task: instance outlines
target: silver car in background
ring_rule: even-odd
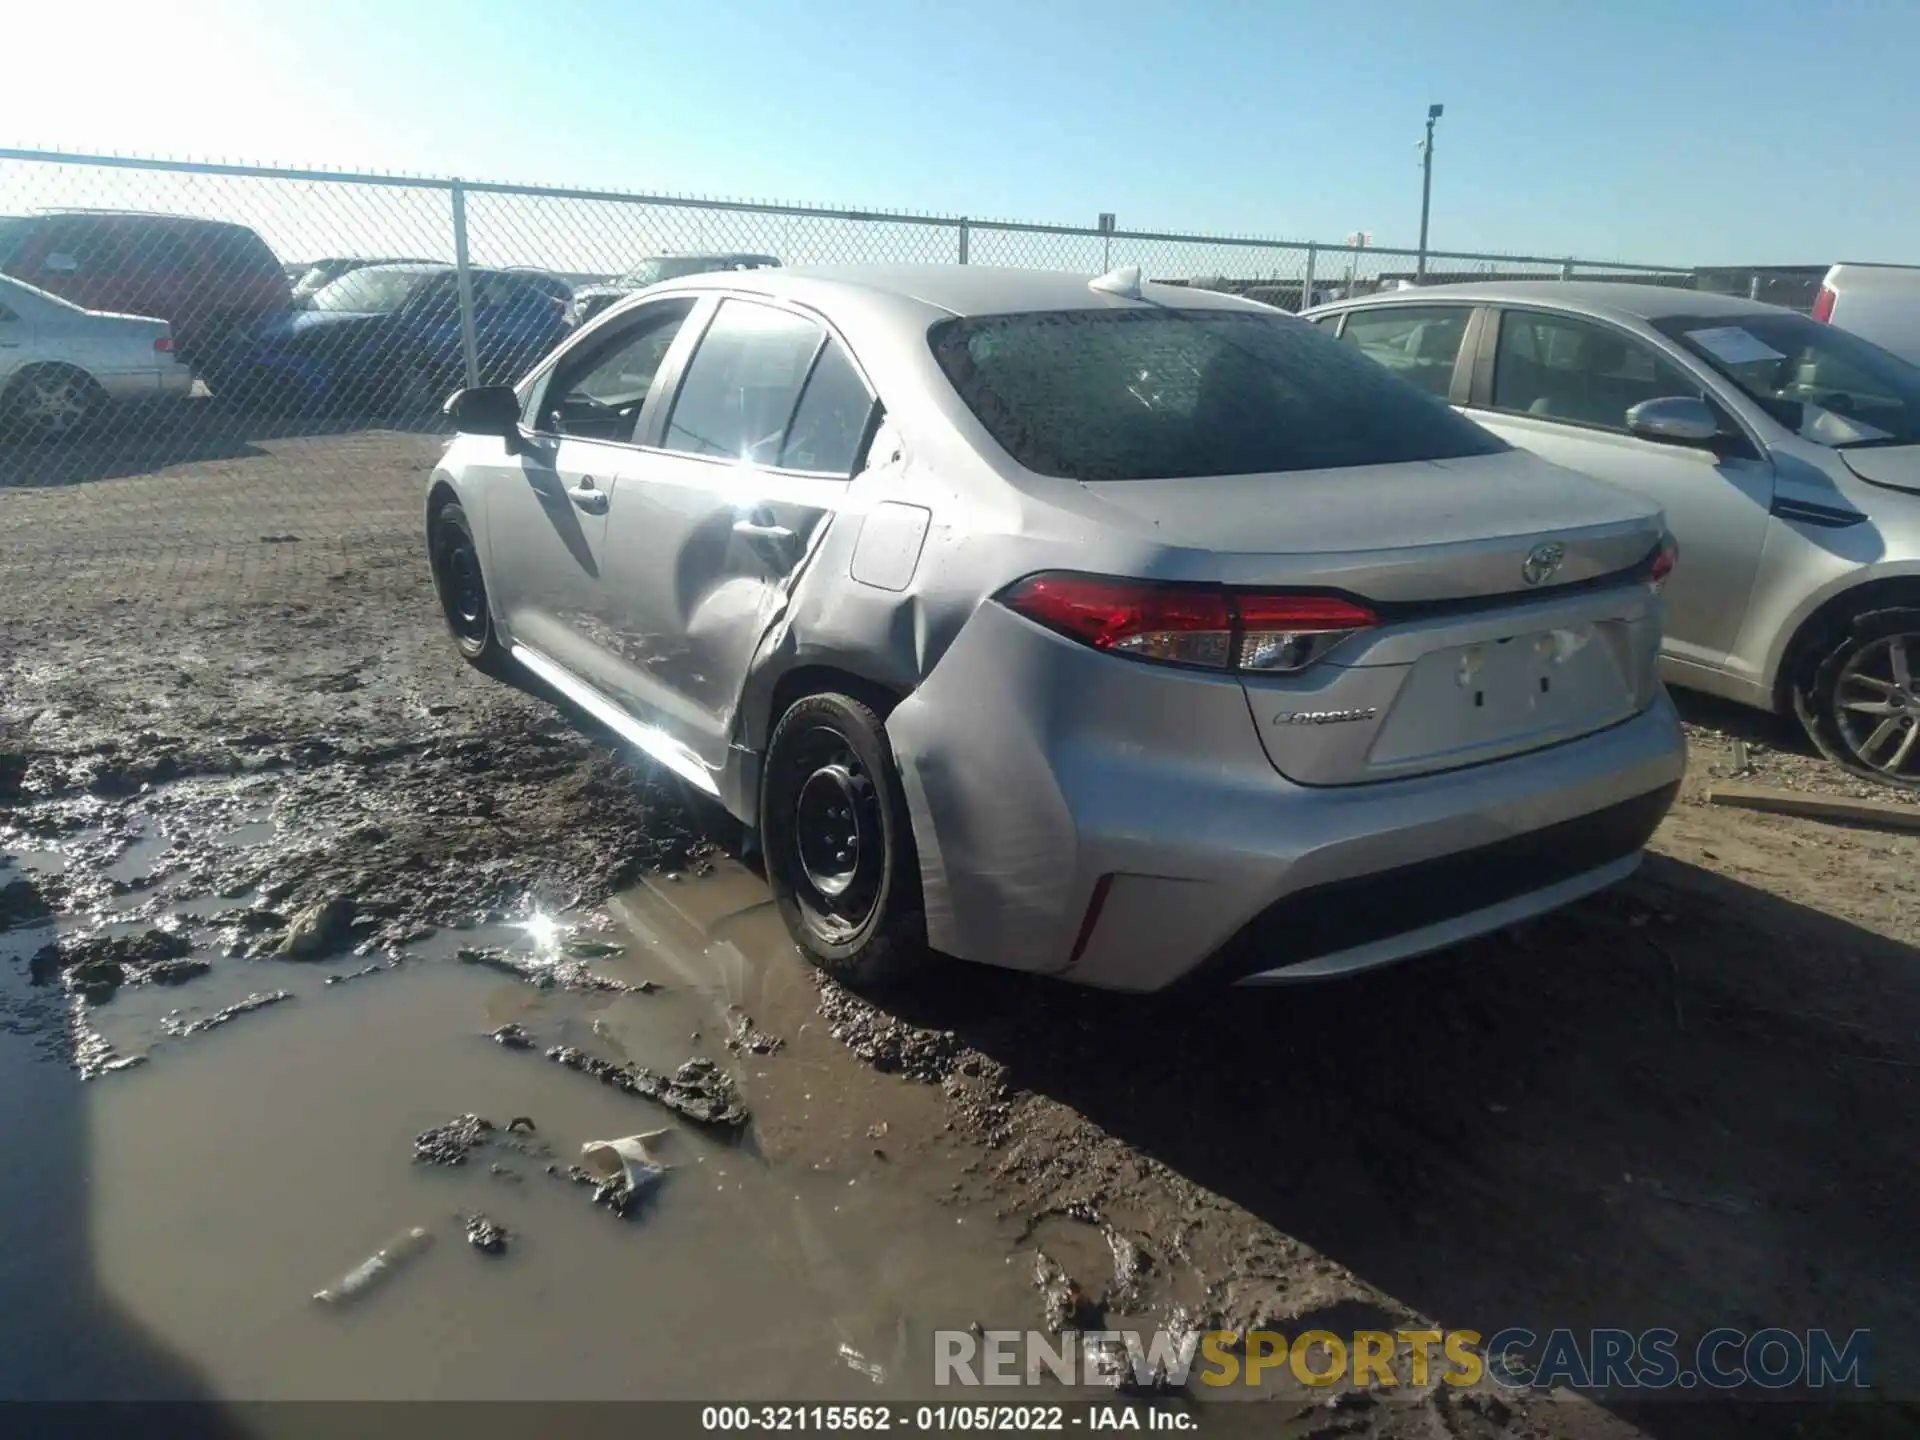
[[[1326,307],[1306,317],[1502,437],[1554,462],[1636,490],[1663,507],[1682,559],[1668,592],[1663,668],[1670,682],[1799,719],[1824,754],[1856,773],[1903,786],[1920,786],[1920,369],[1842,328],[1757,302],[1664,287],[1547,281],[1449,285]]]
[[[1684,739],[1656,672],[1661,587],[1672,559],[1656,506],[1518,451],[1296,319],[1234,297],[1140,283],[1137,270],[1101,277],[953,266],[737,272],[674,281],[630,299],[569,340],[517,388],[461,391],[448,406],[461,432],[430,479],[425,519],[433,573],[459,650],[479,667],[542,681],[755,829],[775,899],[797,943],[824,969],[855,982],[900,979],[928,950],[1117,989],[1151,991],[1188,976],[1281,981],[1353,971],[1436,948],[1562,904],[1626,876],[1670,804],[1684,765]]]
[[[112,403],[183,399],[192,393],[193,370],[177,357],[168,323],[163,320],[90,311],[20,281],[0,275],[0,431],[42,438],[66,437],[84,430],[103,408]]]

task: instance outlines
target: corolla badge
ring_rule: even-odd
[[[1277,725],[1322,725],[1347,723],[1372,719],[1378,715],[1378,707],[1336,710],[1277,712],[1271,722]]]
[[[1565,558],[1566,546],[1559,542],[1547,542],[1536,546],[1529,552],[1523,564],[1522,572],[1525,583],[1531,587],[1543,584],[1558,572]]]

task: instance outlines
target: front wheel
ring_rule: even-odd
[[[463,658],[480,670],[497,677],[507,668],[507,656],[493,625],[484,578],[473,533],[463,509],[457,502],[448,502],[435,513],[430,532],[430,553],[433,578],[448,627]]]
[[[834,978],[859,987],[900,984],[925,967],[927,951],[917,858],[900,780],[880,718],[866,703],[843,694],[822,692],[797,701],[780,719],[770,741],[761,788],[759,824],[766,874],[777,906],[792,937],[814,963]]]
[[[1809,683],[1796,692],[1796,707],[1809,734],[1823,754],[1856,775],[1903,788],[1920,788],[1920,608],[1895,608],[1856,616],[1845,638],[1813,668]]]

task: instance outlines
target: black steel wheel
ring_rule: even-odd
[[[462,507],[455,501],[442,505],[434,515],[430,533],[432,574],[448,627],[464,659],[486,673],[499,673],[507,659],[493,626],[483,571],[472,529]]]
[[[790,934],[812,960],[840,980],[859,985],[895,984],[922,968],[927,953],[917,860],[903,794],[881,720],[870,706],[844,694],[822,693],[797,701],[775,726],[762,779],[760,837],[769,884]]]

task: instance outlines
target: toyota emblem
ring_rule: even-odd
[[[1556,574],[1565,559],[1566,546],[1559,542],[1548,542],[1536,546],[1530,551],[1523,565],[1523,579],[1528,586],[1537,586],[1543,584]]]

